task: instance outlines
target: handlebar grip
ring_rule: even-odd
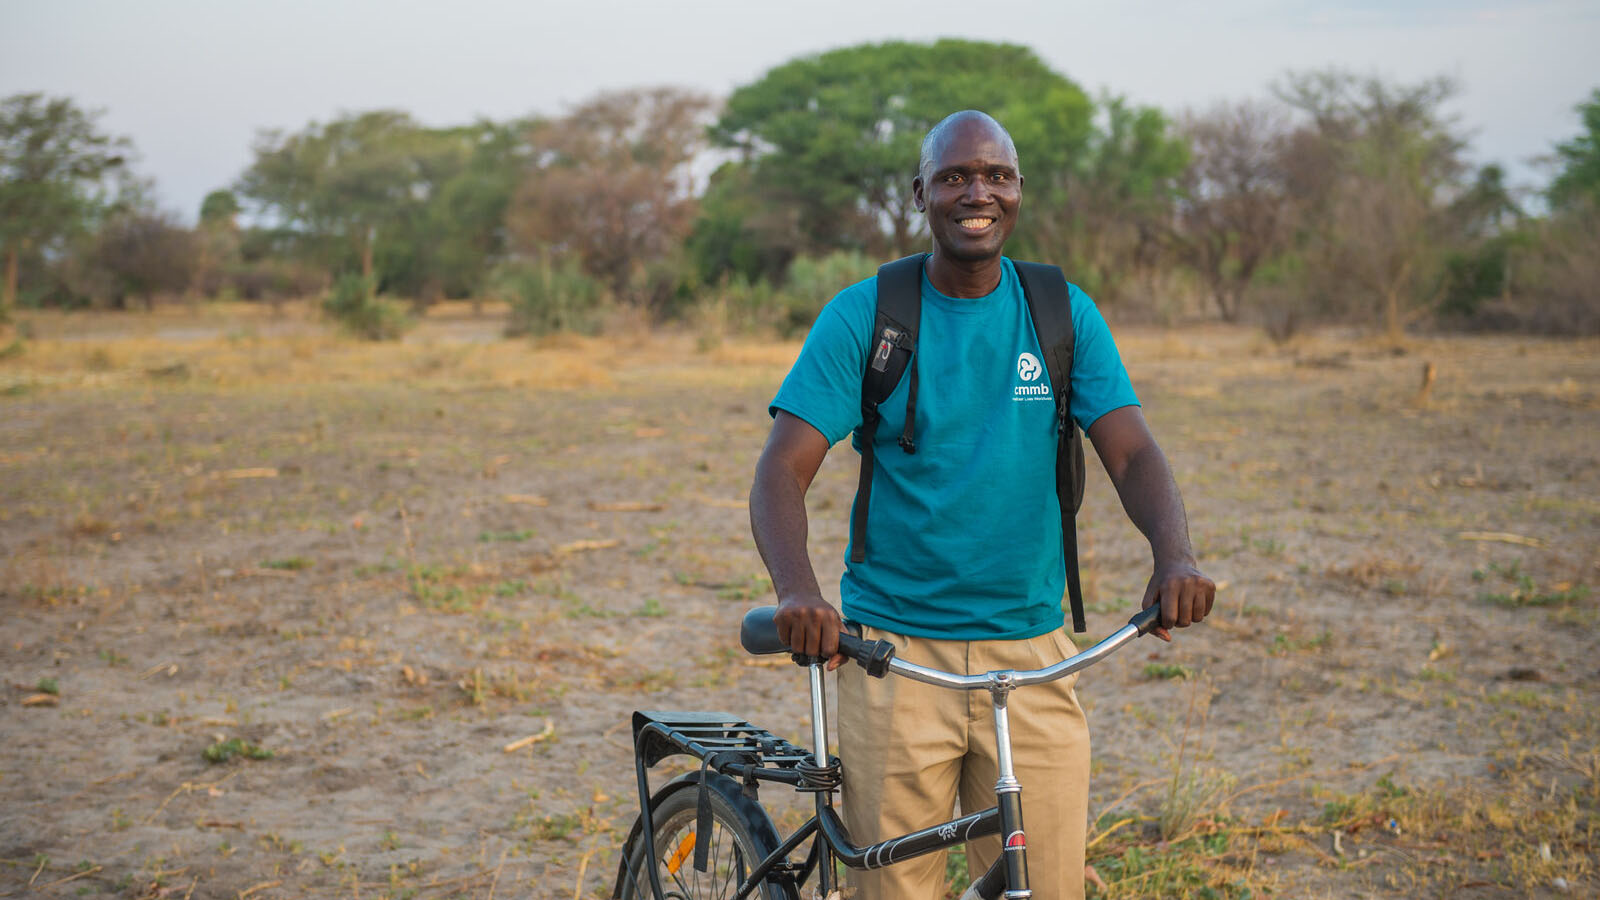
[[[1140,636],[1144,636],[1160,624],[1160,602],[1142,610],[1129,619],[1129,624],[1134,626]]]
[[[778,637],[774,618],[776,606],[763,606],[749,610],[742,619],[740,636],[741,644],[746,651],[754,655],[762,655],[788,651],[787,647]]]
[[[884,677],[895,654],[894,644],[885,640],[867,640],[846,632],[839,635],[839,651],[859,663],[869,676],[880,678]]]
[[[758,655],[784,652],[790,650],[778,637],[774,618],[776,606],[764,606],[748,610],[741,623],[741,644],[747,652]],[[839,638],[839,651],[857,662],[873,677],[884,677],[894,654],[893,644],[887,641],[868,641],[844,631]]]

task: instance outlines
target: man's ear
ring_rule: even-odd
[[[914,207],[919,212],[925,212],[924,184],[920,175],[914,177],[912,184]]]

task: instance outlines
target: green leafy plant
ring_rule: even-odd
[[[414,323],[400,304],[377,296],[373,278],[350,274],[341,277],[325,297],[322,304],[323,312],[355,335],[368,340],[394,340],[402,336]]]
[[[565,260],[558,263],[546,259],[536,263],[509,264],[498,269],[491,279],[497,291],[512,307],[505,330],[507,337],[536,336],[563,331],[594,334],[599,329],[604,289],[600,283],[583,272],[575,262]]]
[[[1143,676],[1148,679],[1187,679],[1194,674],[1193,670],[1185,666],[1178,664],[1149,663],[1143,669]]]
[[[270,759],[274,755],[272,751],[240,738],[233,738],[215,743],[205,749],[201,754],[208,763],[217,764],[226,762],[236,757],[258,760]]]

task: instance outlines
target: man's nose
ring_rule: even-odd
[[[985,178],[974,178],[969,181],[965,199],[969,204],[984,204],[990,202],[993,194],[991,186]]]

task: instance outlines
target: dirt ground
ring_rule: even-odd
[[[633,709],[726,709],[796,740],[808,732],[802,672],[742,656],[737,618],[771,593],[748,533],[745,493],[768,422],[765,406],[798,346],[637,334],[533,343],[497,339],[494,320],[438,314],[399,346],[356,345],[303,321],[235,312],[35,318],[35,341],[0,364],[0,896],[604,898],[635,808],[628,720]],[[1094,897],[1600,896],[1600,645],[1595,636],[1600,555],[1600,344],[1511,338],[1420,338],[1401,352],[1326,333],[1278,348],[1251,331],[1206,327],[1170,332],[1117,329],[1130,372],[1184,489],[1199,559],[1221,588],[1214,618],[1168,645],[1143,641],[1081,678],[1094,736]],[[1134,611],[1148,573],[1148,550],[1093,469],[1082,527],[1092,636],[1106,634]],[[827,584],[840,570],[857,460],[836,447],[811,494],[813,556]],[[1418,395],[1426,363],[1438,378]]]

